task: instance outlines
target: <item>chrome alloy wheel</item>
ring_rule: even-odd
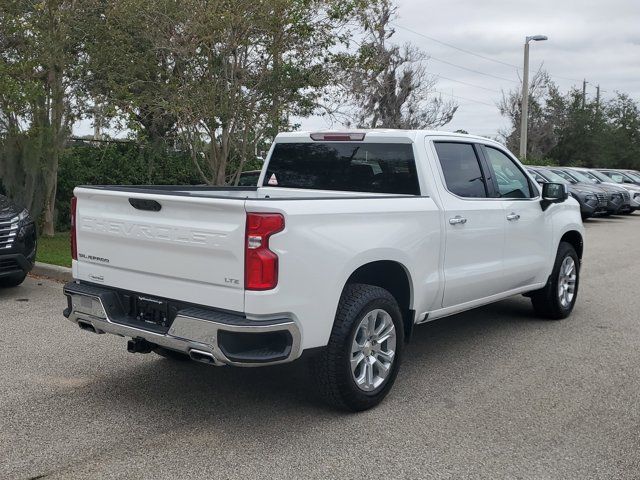
[[[373,391],[384,383],[390,372],[395,358],[396,340],[397,336],[394,323],[389,313],[381,309],[375,309],[364,315],[357,327],[351,349],[351,367],[352,377],[359,389],[368,392]]]
[[[575,262],[573,258],[568,256],[563,261],[560,268],[558,282],[558,295],[560,303],[563,308],[568,308],[573,300],[575,294],[575,290],[577,275],[577,271]]]

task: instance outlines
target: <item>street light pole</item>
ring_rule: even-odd
[[[522,160],[526,159],[527,149],[528,112],[528,88],[529,66],[529,43],[531,40],[536,41],[543,41],[548,39],[548,36],[538,35],[528,36],[527,35],[524,47],[524,60],[523,79],[522,94],[521,117],[520,148],[520,156]]]

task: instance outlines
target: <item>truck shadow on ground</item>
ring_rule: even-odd
[[[143,416],[160,417],[184,415],[183,421],[208,423],[225,417],[234,418],[241,414],[245,418],[255,415],[254,422],[273,421],[274,417],[291,420],[290,414],[301,416],[303,412],[335,416],[335,411],[319,400],[314,380],[307,362],[301,361],[279,366],[256,368],[212,367],[189,361],[179,362],[150,355],[149,361],[128,365],[106,374],[86,388],[92,390],[88,396],[94,401],[109,401],[111,408],[143,412]],[[528,330],[544,328],[550,323],[535,319],[528,299],[515,298],[415,327],[411,342],[405,352],[403,371],[394,388],[394,394],[385,405],[395,400],[412,401],[412,395],[402,391],[404,382],[410,381],[413,389],[420,388],[421,382],[433,392],[439,377],[445,377],[449,368],[447,359],[464,357],[473,364],[478,345],[488,338],[501,342],[521,335]],[[424,402],[424,396],[416,394],[416,401]],[[427,374],[431,364],[436,364],[432,374]],[[265,411],[269,411],[268,420],[264,418]]]

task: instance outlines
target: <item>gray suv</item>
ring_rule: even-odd
[[[613,186],[624,189],[626,191],[625,200],[628,194],[630,203],[630,207],[629,211],[624,211],[625,214],[631,214],[636,210],[640,209],[640,185],[625,183],[617,183],[610,177],[597,170],[578,167],[574,167],[571,169],[576,170],[598,182],[598,184],[604,184],[609,186]]]
[[[564,178],[571,183],[582,186],[590,186],[601,189],[607,195],[607,214],[613,214],[628,213],[632,211],[628,192],[620,187],[607,185],[602,183],[598,184],[595,180],[577,171],[567,167],[554,167],[549,169],[551,170]]]
[[[541,184],[546,183],[564,183],[568,185],[570,195],[577,200],[580,205],[581,217],[585,220],[593,216],[603,215],[607,214],[608,202],[606,194],[600,188],[596,188],[588,185],[578,185],[567,180],[545,167],[527,167],[527,169],[536,181]]]

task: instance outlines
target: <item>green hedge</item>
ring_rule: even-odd
[[[68,230],[70,222],[69,207],[74,188],[79,185],[106,185],[110,184],[131,185],[153,184],[164,185],[172,185],[199,184],[204,183],[186,153],[159,151],[130,142],[110,142],[97,146],[87,143],[72,144],[61,157],[58,173],[58,188],[56,200],[57,220],[57,228],[62,231]]]

